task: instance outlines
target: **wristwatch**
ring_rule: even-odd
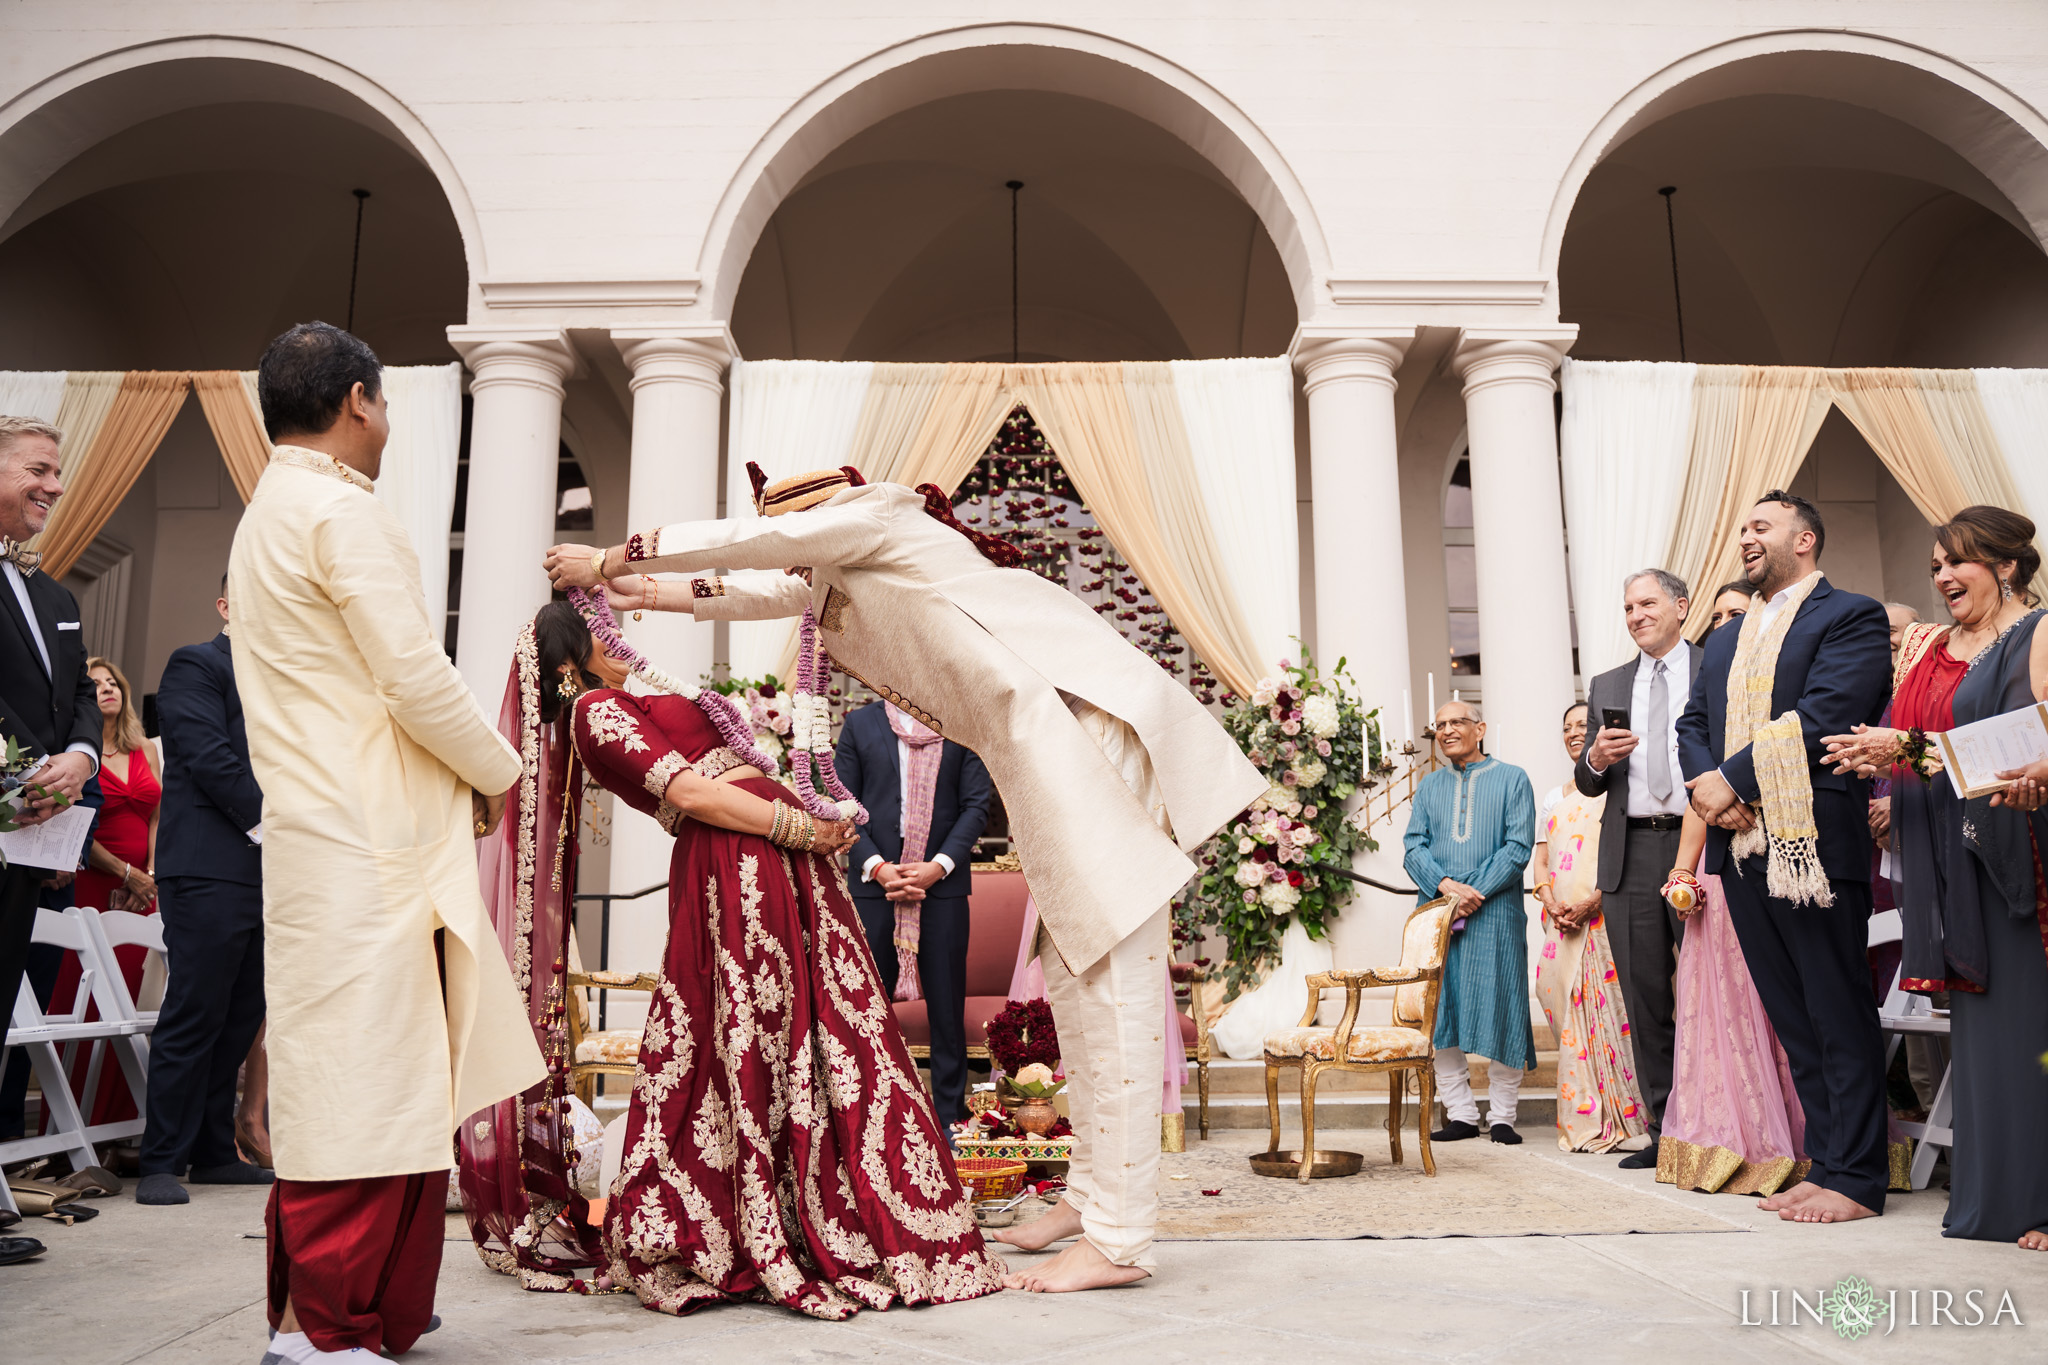
[[[605,548],[599,548],[591,557],[591,566],[598,586],[602,586],[606,580],[605,569],[605,563],[608,552]]]

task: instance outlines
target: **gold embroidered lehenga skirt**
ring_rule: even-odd
[[[626,1130],[623,1167],[611,1190],[603,1237],[613,1284],[631,1288],[649,1308],[676,1314],[733,1297],[766,1299],[816,1317],[842,1319],[865,1307],[963,1300],[1000,1289],[1002,1264],[984,1249],[939,1127],[882,989],[840,870],[828,857],[787,853],[765,839],[683,820],[671,869],[671,928],[660,980],[647,1020]],[[737,783],[770,801],[796,799],[768,778]]]

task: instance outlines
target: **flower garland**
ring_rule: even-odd
[[[1227,958],[1221,973],[1229,999],[1258,981],[1261,968],[1276,955],[1288,921],[1297,915],[1312,938],[1322,939],[1331,916],[1352,897],[1350,881],[1317,871],[1318,865],[1349,868],[1354,850],[1379,847],[1348,814],[1344,803],[1358,791],[1363,772],[1383,764],[1377,710],[1367,711],[1356,697],[1342,659],[1325,679],[1304,646],[1299,664],[1280,661],[1278,674],[1260,679],[1250,699],[1231,698],[1221,721],[1272,785],[1197,855],[1203,874],[1183,891],[1174,906],[1176,938],[1185,944],[1213,931],[1224,938]]]
[[[729,748],[763,772],[774,777],[780,770],[776,762],[755,743],[751,728],[733,701],[715,691],[686,684],[654,666],[624,639],[603,592],[571,588],[568,598],[585,620],[593,636],[612,657],[626,663],[631,672],[655,690],[679,696],[696,704],[713,722]]]
[[[987,1023],[986,1032],[990,1055],[996,1066],[1007,1076],[1015,1077],[1033,1064],[1055,1069],[1060,1061],[1059,1042],[1049,1001],[1041,998],[1022,1001],[1011,1000]]]
[[[800,625],[797,686],[791,701],[791,733],[789,743],[792,774],[799,797],[810,814],[826,820],[852,820],[858,824],[868,823],[868,813],[837,776],[829,701],[825,693],[830,680],[830,668],[819,640],[815,613],[807,607]],[[829,800],[817,794],[816,778],[821,777]]]

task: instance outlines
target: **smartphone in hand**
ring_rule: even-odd
[[[1602,728],[1625,731],[1630,728],[1628,711],[1624,708],[1602,707],[1601,712]]]

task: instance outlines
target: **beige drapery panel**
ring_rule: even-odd
[[[182,407],[187,393],[189,376],[183,371],[154,372],[132,371],[125,376],[89,451],[80,459],[75,480],[58,503],[40,540],[45,570],[58,579],[68,572],[127,494]]]
[[[190,378],[235,487],[244,504],[249,501],[272,453],[258,410],[252,407],[242,372],[236,371],[193,372]]]
[[[2026,513],[1976,389],[1975,375],[1969,371],[1881,368],[1829,370],[1835,400],[1931,524],[1946,522],[1967,506],[1983,504]],[[2036,575],[2035,593],[2048,596],[2048,575]]]
[[[1786,485],[1802,462],[1831,406],[1831,391],[1825,370],[1815,367],[1761,367],[1701,366],[1686,490],[1686,509],[1714,508],[1712,520],[1701,525],[1697,516],[1682,513],[1668,563],[1695,588],[1685,632],[1695,640],[1705,633],[1713,587],[1736,576],[1742,516],[1762,493]],[[1680,556],[1699,540],[1705,540],[1705,549],[1691,559]]]
[[[1029,408],[1115,548],[1128,560],[1194,651],[1232,690],[1248,695],[1258,676],[1259,650],[1216,552],[1169,366],[1122,364],[877,363],[847,459],[871,481],[956,489],[1016,405]],[[781,676],[788,676],[794,661],[794,639],[783,649]]]
[[[1014,391],[1035,416],[1061,463],[1117,550],[1128,560],[1189,645],[1230,689],[1249,696],[1259,675],[1255,652],[1231,642],[1227,631],[1249,641],[1234,599],[1212,600],[1197,590],[1168,541],[1136,427],[1141,418],[1126,395],[1122,364],[1070,364],[1013,367]],[[1184,468],[1189,464],[1183,431],[1177,458]],[[1233,624],[1222,625],[1225,610]]]
[[[1208,516],[1171,367],[1166,362],[1128,362],[1122,365],[1123,381],[1144,468],[1151,485],[1154,519],[1164,546],[1232,668],[1244,675],[1244,685],[1228,680],[1242,697],[1265,671],[1250,622],[1218,552],[1219,542]],[[1202,653],[1202,657],[1222,677],[1216,654]]]
[[[127,371],[87,372],[73,371],[68,374],[56,422],[63,436],[60,446],[60,478],[68,490],[74,482],[81,462],[94,443],[112,408]]]

